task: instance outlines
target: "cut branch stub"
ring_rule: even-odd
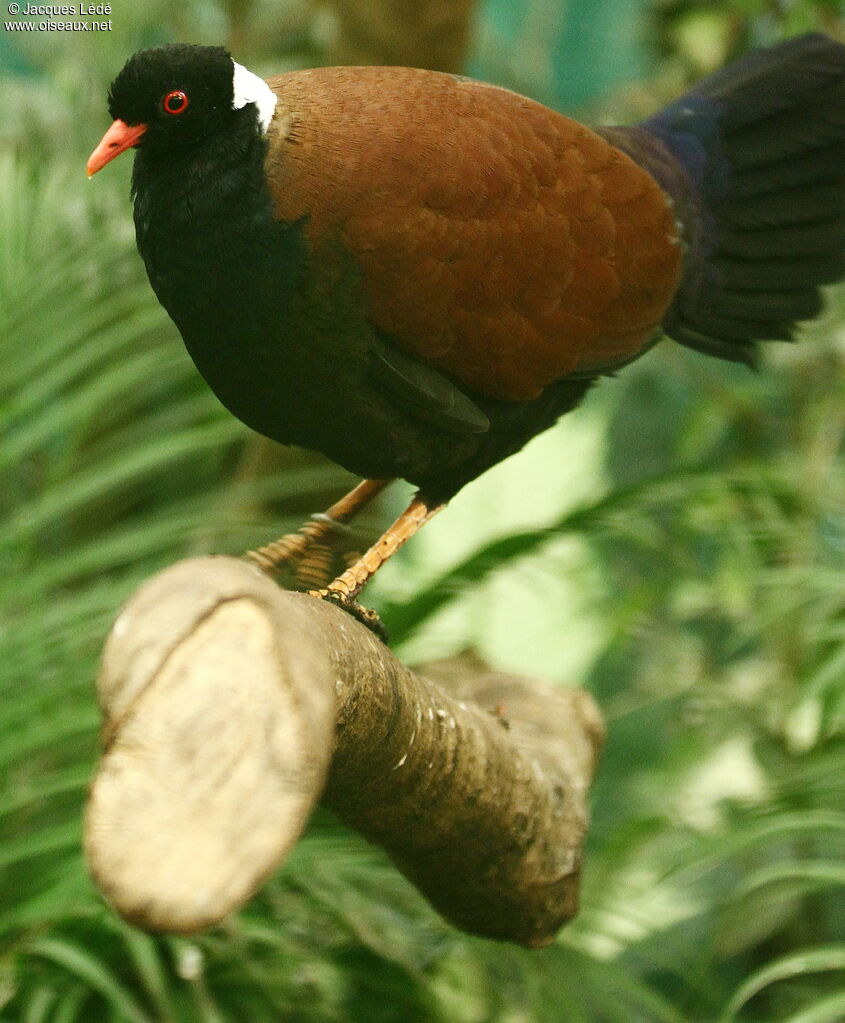
[[[443,915],[467,931],[537,947],[548,942],[575,910],[586,817],[586,793],[604,733],[599,714],[588,695],[462,664],[434,672],[462,691],[456,698],[431,679],[412,673],[346,612],[304,595],[284,592],[244,560],[203,557],[178,564],[144,585],[121,613],[106,646],[99,686],[105,718],[106,751],[92,789],[85,834],[88,857],[94,877],[122,915],[148,928],[187,931],[213,924],[241,905],[292,848],[322,790],[324,804],[384,849]]]
[[[289,635],[306,634],[310,623],[301,605],[279,608],[276,601],[281,592],[258,570],[237,559],[208,559],[180,562],[143,585],[119,615],[107,642],[98,683],[106,750],[92,787],[86,818],[85,841],[90,870],[106,896],[127,919],[153,930],[193,931],[215,923],[248,898],[295,844],[321,791],[334,741],[334,680],[326,653],[313,643],[289,644],[275,629],[280,621]]]

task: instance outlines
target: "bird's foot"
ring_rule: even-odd
[[[331,585],[320,589],[308,590],[309,595],[335,605],[341,608],[370,630],[379,639],[387,645],[389,641],[388,633],[377,612],[360,604],[356,599],[342,588]]]
[[[283,585],[300,590],[316,590],[326,587],[360,557],[357,553],[351,555],[344,553],[338,541],[348,533],[347,523],[365,506],[384,490],[390,481],[366,479],[330,507],[325,513],[313,515],[297,532],[288,534],[273,543],[247,552],[245,556],[263,570],[276,576]]]
[[[356,598],[360,586],[350,587],[347,575],[351,567],[360,561],[360,553],[339,551],[337,544],[342,535],[348,532],[348,528],[325,515],[315,515],[295,533],[288,534],[268,545],[247,552],[245,556],[266,572],[274,574],[286,587],[302,591],[340,607],[364,625],[386,644],[388,640],[387,631],[376,612],[359,604]]]
[[[386,486],[387,480],[365,480],[344,498],[331,507],[326,515],[315,516],[296,533],[285,536],[276,542],[248,553],[247,557],[266,571],[278,572],[278,566],[308,558],[298,573],[287,571],[297,589],[304,589],[312,596],[337,604],[387,643],[387,633],[377,614],[356,602],[358,595],[382,564],[387,560],[431,518],[445,505],[431,503],[421,495],[414,497],[406,509],[370,548],[360,556],[352,556],[352,563],[339,575],[333,571],[333,546],[337,539],[337,529],[362,506]]]
[[[339,541],[348,531],[348,527],[325,514],[316,514],[294,533],[287,534],[267,545],[247,552],[245,556],[259,566],[262,570],[278,577],[282,583],[290,588],[307,591],[324,587],[349,565],[348,556],[338,548]]]

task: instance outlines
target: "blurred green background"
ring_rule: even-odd
[[[841,466],[845,414],[845,294],[833,288],[825,317],[803,330],[799,344],[768,346],[759,375],[663,343],[617,379],[603,382],[583,408],[470,487],[383,571],[367,597],[382,612],[402,655],[414,664],[473,646],[494,665],[590,688],[608,716],[609,738],[595,790],[581,914],[550,949],[532,953],[463,936],[442,923],[378,852],[321,813],[286,866],[236,919],[197,939],[153,939],[119,922],[89,883],[80,854],[81,811],[97,748],[98,717],[93,690],[99,647],[119,604],[144,577],[181,556],[204,551],[236,553],[296,525],[346,488],[349,476],[318,457],[258,442],[208,394],[148,286],[133,244],[126,158],[87,184],[83,164],[109,122],[104,99],[109,81],[134,49],[167,41],[228,42],[241,62],[263,73],[349,58],[455,65],[583,117],[624,123],[653,110],[697,76],[747,48],[816,27],[845,39],[843,4],[794,0],[504,0],[436,2],[273,0],[131,5],[117,0],[108,33],[0,31],[0,1009],[1,1023],[202,1023],[308,1021],[564,1023],[842,1023],[845,1016],[845,491]],[[372,529],[405,499],[400,488],[369,520]]]

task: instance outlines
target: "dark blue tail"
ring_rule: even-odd
[[[639,126],[666,146],[684,170],[683,195],[674,194],[689,246],[682,283],[664,323],[664,331],[679,342],[724,358],[753,363],[755,340],[790,339],[796,322],[816,315],[822,306],[818,288],[845,275],[845,46],[816,33],[752,53],[698,84],[692,91]]]

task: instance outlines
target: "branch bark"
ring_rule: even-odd
[[[93,782],[86,817],[85,841],[90,870],[106,896],[123,916],[145,928],[186,933],[214,924],[244,903],[297,841],[317,800],[387,851],[396,864],[445,917],[468,932],[538,947],[550,942],[561,925],[575,913],[586,818],[586,794],[603,737],[602,719],[588,694],[484,670],[472,662],[435,666],[425,675],[412,673],[347,613],[307,596],[281,590],[255,567],[239,558],[206,557],[180,562],[143,584],[120,614],[106,643],[98,687],[104,718],[104,754]]]

